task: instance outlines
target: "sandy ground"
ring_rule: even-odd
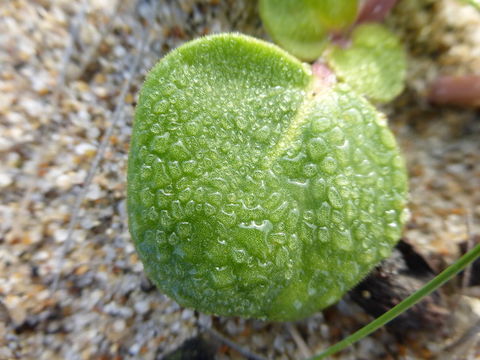
[[[125,213],[125,168],[136,94],[146,72],[165,53],[188,40],[208,33],[238,31],[260,37],[266,37],[255,9],[255,1],[205,0],[158,1],[154,6],[149,1],[65,0],[0,0],[0,359],[157,359],[175,349],[186,339],[212,328],[253,353],[272,359],[298,359],[317,352],[368,322],[370,318],[347,297],[331,309],[300,322],[284,324],[207,316],[182,308],[156,290],[146,278],[129,238]],[[432,106],[425,99],[427,84],[440,74],[480,74],[480,13],[454,0],[422,1],[402,0],[389,23],[404,40],[409,53],[409,71],[407,89],[394,103],[383,108],[406,156],[410,177],[412,218],[404,234],[425,257],[441,258],[445,265],[459,257],[457,244],[480,234],[480,122],[478,110]],[[407,359],[476,358],[480,353],[474,338],[448,352],[443,348],[469,329],[480,317],[478,291],[454,288],[468,309],[452,308],[455,326],[439,335],[419,334],[416,340],[401,344],[386,330],[379,331],[341,354],[340,359]],[[239,353],[224,345],[217,350],[217,359],[242,358]]]

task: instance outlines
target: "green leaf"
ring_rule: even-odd
[[[279,44],[288,51],[299,58],[305,60],[313,60],[319,57],[325,48],[329,31],[340,30],[349,26],[354,22],[357,12],[358,0],[325,0],[321,1],[305,0],[261,0],[259,4],[260,14],[263,22],[268,32],[275,42]]]
[[[358,9],[358,0],[320,0],[322,1],[314,0],[307,0],[308,3],[314,8],[322,24],[323,24],[330,30],[342,30],[348,28],[356,20]]]
[[[473,6],[477,9],[480,10],[480,0],[462,0],[462,2],[467,3]]]
[[[356,90],[374,101],[383,102],[388,102],[400,94],[404,87],[406,72],[406,60],[403,48],[396,36],[383,26],[378,24],[364,24],[355,29],[352,35],[352,45],[345,49],[334,45],[326,54],[328,63],[338,77],[349,84]]]
[[[344,84],[328,84],[314,78],[310,68],[275,46],[249,37],[235,34],[224,34],[197,39],[171,52],[152,69],[141,90],[134,123],[128,169],[128,208],[130,231],[147,274],[157,286],[181,304],[209,313],[277,320],[290,320],[304,317],[335,302],[375,265],[389,254],[400,235],[405,216],[407,185],[405,169],[394,138],[383,117],[365,100]]]

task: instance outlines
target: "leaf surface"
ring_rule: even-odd
[[[324,0],[320,1],[308,0],[261,0],[259,4],[260,14],[264,24],[269,34],[277,43],[297,57],[304,60],[313,60],[319,57],[325,48],[328,38],[328,33],[334,31],[344,29],[353,23],[357,14],[358,0]]]
[[[376,264],[388,255],[399,237],[405,217],[404,210],[407,190],[405,169],[393,136],[386,126],[385,119],[365,100],[344,84],[322,84],[313,77],[310,68],[275,46],[243,35],[225,34],[198,39],[171,52],[152,69],[141,91],[136,112],[129,156],[128,179],[128,208],[130,231],[147,274],[157,286],[181,304],[209,313],[277,320],[290,320],[304,317],[335,302]]]
[[[335,45],[327,52],[328,63],[339,78],[348,83],[356,90],[374,101],[383,102],[390,101],[403,91],[406,73],[406,62],[404,50],[396,36],[383,26],[378,24],[362,24],[353,31],[351,46],[345,49]]]

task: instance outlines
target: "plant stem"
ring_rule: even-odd
[[[408,309],[441,286],[474,261],[480,256],[480,243],[430,281],[421,288],[388,311],[362,328],[356,332],[330,347],[321,353],[309,359],[316,360],[322,359],[344,349],[383,326]]]

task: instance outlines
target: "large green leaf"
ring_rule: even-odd
[[[182,304],[209,313],[281,320],[299,319],[335,302],[376,264],[388,255],[401,234],[407,189],[405,168],[393,136],[386,125],[385,118],[346,85],[327,84],[313,77],[310,68],[275,46],[243,35],[227,34],[207,37],[189,43],[170,53],[152,69],[141,90],[134,123],[128,167],[128,208],[130,231],[147,274],[158,287]]]
[[[406,60],[404,50],[397,37],[381,24],[365,24],[356,28],[352,35],[352,45],[345,49],[334,45],[326,54],[329,64],[339,78],[347,82],[357,91],[375,101],[382,102],[388,102],[398,95],[403,90],[406,73]]]
[[[357,12],[358,0],[261,0],[259,4],[260,12],[264,25],[272,38],[285,49],[301,59],[306,60],[313,60],[319,57],[322,53],[327,43],[328,32],[345,28],[354,22]]]

